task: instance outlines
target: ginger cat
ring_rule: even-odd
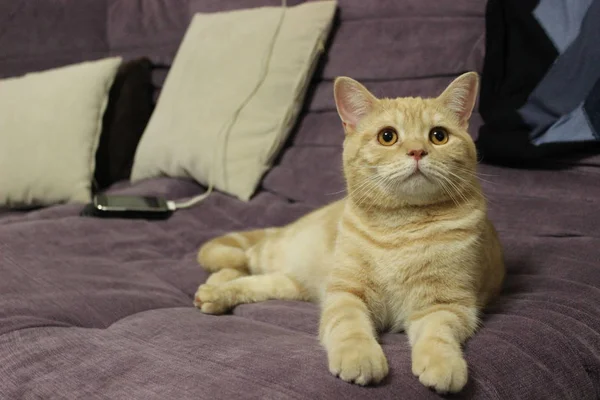
[[[198,258],[201,265],[213,274],[197,291],[194,304],[205,313],[222,314],[238,304],[278,299],[315,301],[321,304],[320,339],[327,352],[330,372],[344,380],[362,385],[380,382],[388,373],[387,360],[377,339],[377,331],[406,331],[412,350],[412,371],[423,384],[441,393],[460,391],[467,382],[467,365],[460,346],[475,332],[479,322],[478,315],[486,303],[499,292],[504,276],[502,250],[495,230],[487,217],[485,200],[476,176],[476,151],[473,141],[466,131],[478,91],[478,74],[471,72],[460,76],[437,98],[378,99],[359,83],[347,77],[336,78],[333,95],[345,132],[343,162],[348,194],[346,198],[317,210],[285,227],[229,234],[209,241],[200,250]]]

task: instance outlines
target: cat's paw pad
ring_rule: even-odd
[[[335,345],[328,351],[329,367],[330,372],[345,381],[363,385],[374,383],[378,383],[386,377],[388,373],[388,363],[381,347],[375,339],[354,339],[343,341]]]
[[[209,314],[224,314],[228,309],[224,300],[224,296],[223,295],[217,286],[209,284],[204,284],[199,286],[194,298],[194,306],[198,308],[203,312]]]
[[[422,384],[433,389],[442,394],[447,393],[457,393],[466,385],[468,377],[468,371],[467,364],[460,350],[446,345],[425,344],[418,346],[413,350],[412,361],[412,373],[417,376]]]

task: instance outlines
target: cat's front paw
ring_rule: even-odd
[[[458,392],[464,387],[467,382],[468,376],[467,364],[460,350],[447,344],[431,343],[428,340],[416,345],[412,353],[412,371],[414,375],[418,377],[421,383],[426,386],[432,388],[441,394],[450,392],[454,393]]]
[[[215,315],[222,314],[228,311],[228,307],[227,307],[224,294],[217,286],[209,284],[204,284],[199,286],[194,298],[194,306],[198,308],[203,312],[207,314],[213,314]]]
[[[373,337],[369,339],[357,339],[345,340],[335,344],[328,351],[329,370],[333,374],[348,382],[353,382],[360,385],[366,385],[372,383],[377,383],[384,379],[388,373],[388,364],[386,358],[380,345]]]

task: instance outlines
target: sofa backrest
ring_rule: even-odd
[[[90,0],[28,1],[0,0],[0,78],[8,77],[111,55],[121,55],[126,59],[147,55],[158,67],[166,67],[171,63],[181,39],[193,14],[197,12],[212,12],[246,7],[282,4],[279,0],[148,0],[142,2],[126,0]],[[339,0],[339,22],[321,79],[330,80],[337,75],[348,75],[360,80],[373,81],[374,91],[395,96],[399,93],[416,94],[433,91],[439,88],[435,81],[427,78],[455,75],[469,69],[480,70],[483,56],[483,15],[485,3],[479,0],[457,0],[450,2],[440,2],[436,0]],[[418,89],[401,83],[408,78],[423,78]],[[156,75],[156,84],[163,82],[166,71],[158,68]],[[288,5],[301,4],[302,0],[288,0]]]
[[[428,0],[338,0],[339,11],[327,51],[314,77],[298,125],[278,163],[263,180],[263,188],[283,195],[289,198],[320,203],[332,199],[325,194],[343,188],[339,171],[340,148],[343,136],[332,97],[332,81],[336,76],[345,75],[360,80],[378,96],[435,96],[457,75],[468,70],[481,71],[484,53],[484,20],[485,2],[480,0],[456,0],[450,1]],[[156,66],[153,80],[156,86],[156,97],[191,18],[195,12],[211,12],[265,5],[276,6],[281,4],[280,0],[87,0],[31,1],[0,0],[0,78],[112,55],[122,55],[126,60],[146,55]],[[479,114],[474,112],[470,130],[474,135],[480,124]],[[290,7],[304,0],[287,0]],[[289,186],[290,179],[297,183]]]

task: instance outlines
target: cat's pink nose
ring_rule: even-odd
[[[412,156],[415,160],[419,160],[423,157],[428,154],[424,149],[417,149],[413,150],[410,150],[407,154],[407,155]]]

